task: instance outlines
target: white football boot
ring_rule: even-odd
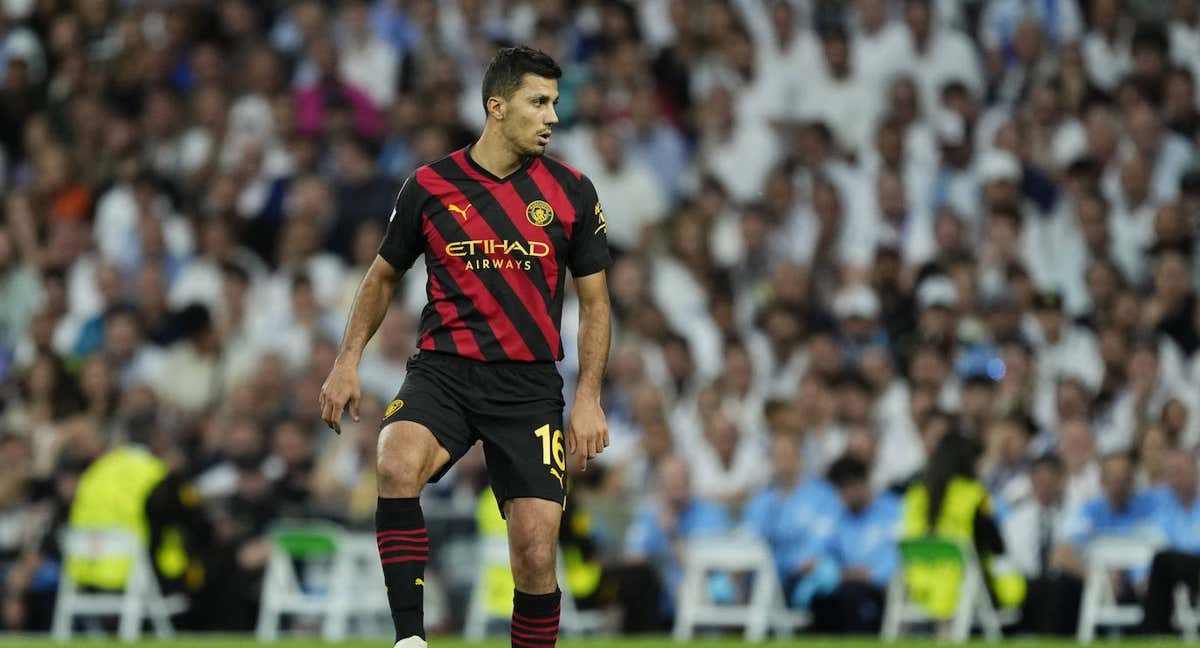
[[[427,642],[419,636],[413,635],[395,643],[394,648],[427,648]]]

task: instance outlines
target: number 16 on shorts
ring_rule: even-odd
[[[544,424],[533,432],[542,441],[542,463],[549,467],[549,473],[558,479],[561,487],[565,487],[563,483],[565,471],[565,453],[563,443],[564,438],[561,430],[555,428],[552,432],[550,424]]]

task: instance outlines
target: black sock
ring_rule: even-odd
[[[424,569],[428,558],[429,546],[426,528],[418,498],[381,498],[377,502],[376,522],[377,540],[397,641],[413,635],[425,637],[423,618]]]
[[[534,595],[514,590],[511,642],[514,648],[549,648],[556,645],[559,622],[561,592],[556,589],[553,593]]]

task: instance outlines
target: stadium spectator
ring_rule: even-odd
[[[636,513],[626,533],[624,553],[629,560],[654,565],[663,588],[663,600],[659,602],[664,617],[673,618],[683,574],[682,561],[682,543],[689,539],[716,535],[729,530],[730,522],[724,510],[716,503],[694,496],[689,466],[681,457],[669,456],[659,461],[656,497]],[[728,599],[733,593],[714,591],[719,597]]]
[[[984,570],[989,592],[1001,608],[1021,605],[1026,593],[1024,577],[998,558],[1007,558],[1004,540],[993,513],[989,494],[975,476],[975,466],[979,450],[977,442],[952,429],[944,433],[934,447],[922,477],[904,493],[900,528],[901,538],[917,538],[929,535],[972,544]],[[953,614],[958,596],[959,582],[939,577],[935,566],[906,566],[905,577],[918,594],[918,601],[937,618],[947,618]]]
[[[838,570],[829,590],[816,595],[812,601],[815,630],[843,633],[875,633],[882,623],[884,593],[896,567],[896,552],[893,544],[896,524],[899,520],[900,499],[888,492],[873,496],[868,479],[868,465],[862,460],[847,456],[833,463],[829,472],[829,482],[837,489],[840,506],[829,521],[831,529],[822,552],[825,559],[832,560]]]
[[[1128,453],[1117,452],[1105,455],[1101,461],[1101,481],[1102,495],[1086,502],[1073,513],[1063,528],[1052,558],[1052,566],[1063,573],[1081,580],[1086,576],[1086,565],[1082,559],[1089,541],[1106,536],[1141,537],[1152,543],[1161,539],[1163,534],[1157,523],[1159,497],[1156,493],[1136,489],[1132,461]],[[1114,589],[1119,600],[1136,600],[1135,587],[1143,587],[1149,565],[1118,573],[1112,576]]]
[[[1144,629],[1153,634],[1168,634],[1171,630],[1171,620],[1174,607],[1174,590],[1179,583],[1185,585],[1191,593],[1200,574],[1200,537],[1197,533],[1197,521],[1200,514],[1200,495],[1196,461],[1192,453],[1181,450],[1171,450],[1164,461],[1169,490],[1162,494],[1160,521],[1169,548],[1156,554],[1152,563],[1144,603]]]
[[[1041,634],[1070,634],[1074,632],[1081,592],[1081,582],[1072,578],[1064,578],[1051,567],[1051,559],[1055,541],[1060,535],[1066,522],[1067,509],[1065,471],[1062,459],[1053,453],[1035,458],[1029,470],[1029,490],[1027,496],[1013,506],[1002,522],[1002,530],[1008,557],[1027,580],[1027,596],[1022,608],[1021,626],[1028,631]]]
[[[834,493],[827,481],[806,474],[802,448],[796,435],[786,432],[777,432],[771,438],[771,483],[751,497],[745,507],[741,525],[767,543],[771,548],[779,575],[790,606],[799,604],[795,593],[798,585],[812,570],[824,539],[832,529],[817,523],[821,520],[828,521],[830,517],[822,514],[831,503]]]

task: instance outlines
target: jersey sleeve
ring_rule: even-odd
[[[398,195],[379,248],[378,254],[394,267],[402,272],[408,270],[424,250],[424,240],[421,230],[422,191],[414,176],[409,176],[404,182]]]
[[[573,276],[578,277],[589,275],[609,268],[612,262],[607,243],[605,217],[594,186],[586,176],[582,176],[578,197],[577,218],[569,244],[568,253],[568,266]]]

